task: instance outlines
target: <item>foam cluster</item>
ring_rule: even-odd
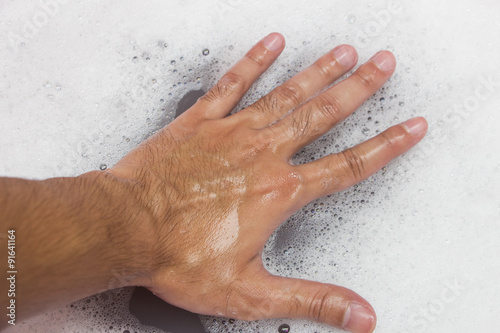
[[[494,319],[500,315],[498,275],[500,165],[496,144],[499,139],[500,75],[498,31],[498,1],[340,1],[317,0],[313,2],[282,0],[147,1],[122,0],[98,1],[44,0],[36,1],[0,1],[0,76],[0,175],[35,178],[78,175],[86,171],[109,168],[127,152],[174,119],[178,103],[189,90],[208,90],[251,46],[269,32],[280,31],[288,41],[282,56],[244,97],[237,109],[244,108],[336,46],[345,43],[356,46],[362,63],[380,49],[390,49],[399,61],[397,71],[387,84],[350,117],[319,140],[297,153],[294,164],[306,163],[353,146],[408,118],[425,115],[430,125],[429,134],[419,146],[394,161],[371,178],[343,192],[314,201],[293,215],[272,235],[262,254],[266,269],[275,274],[336,284],[353,289],[371,302],[378,315],[378,332],[495,332]],[[16,332],[111,332],[116,333],[159,332],[163,330],[141,324],[127,309],[132,289],[126,288],[101,293],[23,323]],[[341,332],[330,327],[303,320],[279,319],[245,322],[228,318],[201,316],[206,332]]]

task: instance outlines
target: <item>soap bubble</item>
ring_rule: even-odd
[[[283,324],[279,326],[278,331],[280,333],[287,333],[291,332],[290,327],[288,324]]]
[[[0,156],[3,173],[15,176],[47,177],[80,174],[97,168],[106,170],[156,129],[172,121],[176,104],[189,89],[206,90],[247,51],[247,47],[263,38],[261,29],[241,29],[241,18],[247,14],[253,25],[271,30],[275,24],[267,20],[275,12],[280,29],[287,39],[287,48],[270,69],[252,87],[235,111],[251,104],[338,44],[348,43],[356,45],[361,63],[379,49],[392,49],[397,56],[398,69],[385,88],[317,142],[303,149],[293,160],[298,165],[353,146],[394,124],[420,114],[429,118],[431,129],[424,146],[419,145],[358,186],[330,196],[309,204],[287,220],[271,238],[263,252],[263,262],[273,274],[333,283],[351,288],[377,303],[380,332],[416,331],[405,325],[413,313],[420,314],[434,298],[438,298],[446,276],[474,281],[483,267],[496,263],[488,258],[470,259],[479,251],[466,251],[465,247],[482,249],[482,253],[495,253],[486,237],[497,235],[484,221],[469,223],[477,213],[484,217],[498,215],[500,205],[489,201],[498,191],[492,186],[491,174],[498,174],[498,159],[485,148],[487,141],[496,142],[492,128],[498,122],[491,111],[499,88],[481,86],[478,77],[493,72],[490,58],[499,53],[494,33],[498,28],[488,23],[498,11],[496,3],[484,9],[470,1],[402,2],[404,13],[388,17],[385,3],[362,0],[355,3],[339,2],[333,8],[328,0],[319,0],[311,6],[299,6],[292,1],[255,1],[259,11],[251,9],[255,2],[231,1],[223,20],[213,27],[193,24],[177,27],[178,21],[164,19],[171,14],[205,24],[190,1],[149,3],[144,9],[125,0],[94,8],[85,2],[75,6],[67,6],[22,47],[14,52],[3,43],[0,47],[2,79],[0,103],[15,116],[3,116],[1,123],[14,131],[4,131]],[[127,295],[107,292],[83,306],[65,307],[51,315],[58,323],[54,330],[38,328],[38,332],[58,332],[72,324],[73,331],[106,331],[112,325],[112,333],[163,331],[138,324],[128,311]],[[481,313],[473,311],[474,316],[464,316],[460,306],[476,299],[469,295],[484,294],[470,285],[466,297],[458,297],[454,303],[447,303],[440,317],[426,323],[425,331],[453,332],[452,327],[473,326],[466,317],[480,317],[477,322],[487,322]],[[220,319],[214,321],[205,324],[208,332],[276,332],[281,320],[261,320],[256,323],[225,319],[227,325],[223,328]],[[481,102],[481,111],[468,118],[452,112],[454,104],[460,105],[466,97],[489,93],[489,89],[495,89],[493,96]],[[334,330],[318,324],[291,320],[286,323],[297,333],[330,332]],[[20,17],[5,7],[1,22],[19,22],[31,15],[28,7]],[[99,123],[103,116],[112,120],[116,129],[100,136]],[[466,7],[470,7],[466,27],[446,17],[459,17]],[[91,22],[123,22],[125,26],[82,24],[90,11],[92,16]],[[379,35],[372,37],[363,32],[375,22],[383,27]],[[456,251],[463,252],[461,258],[469,264],[465,273],[455,259]],[[481,276],[477,285],[494,286],[494,280]],[[454,193],[457,188],[466,188],[466,200]],[[496,303],[486,299],[487,306],[498,314]],[[467,160],[485,162],[476,169]],[[64,48],[55,47],[58,38],[65,41]],[[452,163],[459,156],[464,156],[464,164]],[[480,21],[474,18],[473,11],[484,14]],[[16,33],[14,23],[3,30]],[[429,13],[429,3],[440,8]],[[22,144],[23,154],[17,153],[17,143]],[[473,206],[477,212],[466,211],[465,206]],[[128,11],[133,11],[135,16],[122,17]],[[468,56],[472,51],[478,58],[474,61]],[[31,132],[45,140],[33,140]],[[490,331],[481,326],[477,331]]]

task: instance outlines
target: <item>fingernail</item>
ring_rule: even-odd
[[[279,34],[275,33],[271,33],[262,40],[264,44],[267,49],[274,52],[278,52],[281,51],[283,44],[283,40]]]
[[[375,328],[376,320],[371,310],[367,308],[355,303],[351,303],[345,315],[344,320],[343,327],[351,332],[356,333],[371,333]]]
[[[413,136],[422,136],[427,130],[428,125],[424,118],[420,117],[416,117],[418,118],[413,118],[401,124],[406,130],[407,132]]]
[[[333,50],[333,54],[335,57],[338,63],[347,68],[350,68],[355,65],[355,64],[357,60],[357,56],[356,52],[353,47],[351,47],[347,45],[341,45]]]
[[[382,70],[382,71],[389,72],[393,71],[395,69],[396,63],[394,56],[389,52],[385,51],[381,51],[374,55],[371,59],[371,61],[376,64],[378,68]]]

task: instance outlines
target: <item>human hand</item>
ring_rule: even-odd
[[[264,268],[261,259],[261,251],[274,230],[300,207],[317,198],[340,191],[368,177],[394,158],[414,146],[426,134],[427,124],[423,118],[416,118],[391,128],[354,148],[302,165],[293,165],[289,162],[296,152],[322,135],[348,116],[384,84],[394,71],[395,59],[389,51],[379,52],[349,78],[314,96],[352,68],[357,61],[356,51],[348,45],[340,46],[322,57],[309,67],[252,105],[233,115],[226,117],[253,83],[271,64],[284,49],[284,38],[275,32],[265,38],[255,46],[203,97],[191,108],[155,135],[144,142],[103,174],[106,179],[125,188],[123,210],[127,213],[128,242],[136,244],[137,252],[134,260],[147,262],[135,283],[146,287],[167,302],[193,312],[249,320],[279,317],[311,319],[355,332],[373,332],[376,321],[374,310],[367,301],[352,291],[339,286],[270,275]]]

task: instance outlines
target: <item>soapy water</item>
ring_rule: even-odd
[[[237,109],[254,102],[338,44],[348,43],[357,47],[361,63],[381,48],[394,51],[399,65],[392,79],[351,117],[293,157],[295,164],[305,163],[356,144],[397,123],[417,115],[426,116],[431,128],[423,142],[369,179],[345,191],[311,203],[292,216],[272,235],[263,252],[264,266],[274,274],[337,284],[353,289],[371,302],[378,314],[378,332],[493,332],[500,312],[499,262],[500,162],[497,151],[500,98],[500,82],[498,1],[421,1],[417,3],[382,1],[292,1],[252,1],[230,0],[166,2],[162,1],[112,0],[108,2],[47,0],[36,2],[0,2],[1,45],[0,84],[0,175],[39,178],[77,174],[110,167],[131,149],[173,119],[179,101],[190,91],[206,90],[257,41],[271,31],[279,31],[287,38],[287,47],[281,57],[247,94]],[[17,332],[163,332],[157,328],[141,324],[127,309],[133,288],[108,290],[16,326]],[[340,332],[333,328],[303,320],[279,319],[245,322],[228,318],[200,317],[207,332],[312,332]],[[116,287],[123,272],[115,272],[109,288]]]

